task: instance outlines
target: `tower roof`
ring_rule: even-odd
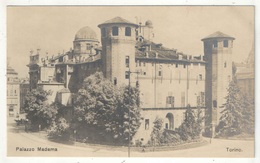
[[[138,27],[138,25],[134,23],[130,22],[127,20],[120,17],[115,17],[115,18],[108,20],[103,23],[98,25],[98,27],[100,27],[104,25],[111,24],[126,24]]]
[[[18,74],[12,67],[8,66],[7,67],[7,74],[11,74],[18,75]]]
[[[216,32],[202,39],[202,41],[209,40],[209,39],[224,38],[230,39],[234,40],[235,38],[223,33],[219,31]]]
[[[75,37],[75,41],[78,40],[89,40],[98,41],[96,34],[89,26],[86,26],[82,28],[76,33]]]

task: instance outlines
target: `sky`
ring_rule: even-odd
[[[35,53],[37,48],[41,49],[40,53],[45,55],[47,51],[49,56],[56,55],[60,52],[67,51],[73,46],[73,42],[76,32],[81,28],[85,26],[91,27],[96,33],[100,41],[100,29],[96,26],[114,17],[119,16],[134,23],[141,21],[144,24],[146,20],[152,20],[155,35],[154,42],[163,44],[163,46],[176,49],[181,52],[191,55],[203,55],[203,43],[201,39],[217,31],[220,31],[235,38],[233,48],[233,59],[236,63],[245,61],[254,44],[254,7],[250,6],[162,6],[158,7],[150,6],[91,6],[66,6],[50,6],[42,7],[32,6],[28,7],[7,7],[7,55],[9,59],[9,63],[18,73],[20,77],[28,77],[28,67],[26,66],[29,62],[30,50],[32,49]]]

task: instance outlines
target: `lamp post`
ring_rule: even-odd
[[[129,124],[128,129],[129,129],[128,140],[129,141],[128,144],[128,157],[130,157],[130,143],[131,145],[130,140],[130,119],[131,121],[130,116],[130,107],[128,110],[128,115],[129,119],[128,120]],[[128,77],[129,81],[128,90],[129,96],[130,98],[131,93],[130,95],[130,90],[131,82],[130,77],[132,73],[136,73],[138,76],[139,72],[138,71],[134,72],[131,72],[130,70],[128,71],[129,79]]]

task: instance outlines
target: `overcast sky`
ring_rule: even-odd
[[[72,45],[76,32],[81,28],[85,26],[91,27],[96,33],[100,41],[100,31],[97,25],[115,17],[119,16],[132,22],[136,23],[136,17],[144,23],[148,19],[153,22],[155,37],[154,42],[160,43],[169,48],[174,48],[187,54],[192,55],[198,55],[203,54],[203,44],[201,39],[217,31],[220,31],[231,36],[235,37],[233,52],[233,57],[235,62],[241,62],[245,60],[251,50],[254,43],[254,8],[242,6],[219,7],[185,6],[174,7],[172,6],[154,7],[150,6],[130,7],[96,7],[52,7],[8,7],[7,12],[7,54],[10,59],[10,65],[18,72],[20,77],[24,77],[28,76],[28,67],[25,65],[29,63],[29,52],[32,48],[35,52],[37,48],[41,48],[41,53],[45,54],[47,50],[50,56],[59,52],[68,51]]]

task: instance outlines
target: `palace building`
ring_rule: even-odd
[[[90,75],[98,71],[102,71],[105,77],[116,85],[126,85],[139,86],[143,121],[133,141],[137,140],[148,141],[153,127],[153,123],[156,117],[164,118],[164,127],[166,130],[173,131],[180,126],[184,119],[184,113],[188,104],[195,110],[198,106],[202,108],[209,117],[205,125],[210,126],[207,132],[211,132],[214,127],[218,122],[220,108],[224,102],[224,98],[227,94],[228,83],[232,78],[232,50],[234,38],[220,32],[217,32],[202,39],[204,46],[204,55],[193,56],[164,46],[160,43],[153,42],[154,33],[152,21],[148,20],[144,25],[130,22],[120,17],[116,17],[98,25],[101,33],[101,45],[94,31],[88,26],[80,29],[76,34],[73,43],[73,49],[65,53],[50,57],[42,57],[39,50],[35,53],[31,51],[29,67],[30,81],[30,89],[41,87],[42,89],[54,91],[49,101],[59,100],[63,105],[71,105],[73,93],[76,93],[80,88],[84,79]]]
[[[11,67],[10,66],[8,62],[7,67],[7,72],[6,76],[7,80],[7,117],[15,117],[20,114],[20,83],[18,77],[18,73]]]

